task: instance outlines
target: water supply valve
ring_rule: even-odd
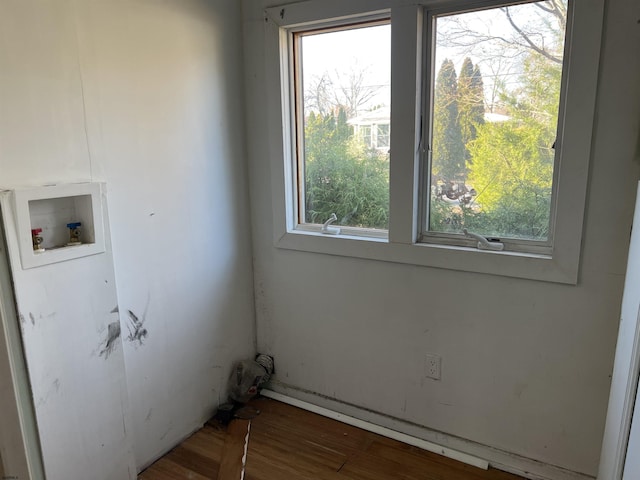
[[[69,237],[70,239],[66,246],[81,245],[80,236],[81,232],[80,228],[82,224],[81,222],[73,222],[66,225],[69,230]]]
[[[43,242],[43,237],[40,235],[42,231],[42,228],[31,229],[32,239],[33,251],[36,253],[40,253],[45,251],[45,248],[42,246]]]

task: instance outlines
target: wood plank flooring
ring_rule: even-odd
[[[234,419],[227,428],[217,480],[238,480],[243,479],[245,464],[245,449],[248,445],[250,429],[250,420],[242,419]]]
[[[251,421],[249,443],[245,474],[245,480],[524,480],[520,477],[493,469],[483,470],[317,415],[270,399],[258,398],[251,404],[262,412]],[[220,471],[226,434],[225,430],[207,425],[159,460],[141,474],[138,480],[216,480]]]

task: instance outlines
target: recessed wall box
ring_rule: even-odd
[[[105,251],[105,245],[102,200],[102,183],[79,183],[14,190],[15,211],[22,268],[27,269],[102,253]],[[68,246],[69,238],[68,223],[81,222],[82,230],[79,245]],[[34,252],[32,234],[33,229],[42,229],[43,244],[44,252]]]

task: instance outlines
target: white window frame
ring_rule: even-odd
[[[604,4],[604,0],[575,0],[571,2],[568,16],[563,79],[566,85],[562,106],[563,136],[556,146],[561,158],[555,173],[556,207],[552,214],[554,232],[553,243],[546,252],[490,251],[476,249],[472,241],[463,246],[440,243],[419,243],[422,228],[420,156],[421,116],[423,74],[432,66],[423,64],[425,19],[433,14],[503,4],[494,0],[418,0],[418,4],[405,0],[311,0],[265,9],[265,52],[268,126],[271,140],[269,145],[272,179],[274,245],[280,248],[538,280],[570,284],[578,283],[579,264],[595,108]],[[313,226],[297,224],[297,197],[295,171],[295,118],[293,110],[291,33],[319,27],[337,26],[384,18],[390,15],[392,24],[391,42],[392,63],[391,108],[390,219],[388,237],[362,229],[341,227],[341,235],[325,235]]]

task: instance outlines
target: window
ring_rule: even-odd
[[[298,221],[300,225],[322,224],[335,213],[338,225],[360,229],[378,230],[381,236],[388,227],[389,207],[389,153],[378,149],[378,132],[376,122],[380,117],[389,122],[390,88],[390,26],[388,20],[292,33],[296,126],[297,138],[295,167],[298,173]]]
[[[272,93],[279,93],[283,109],[268,112],[275,142],[271,160],[275,172],[274,201],[275,240],[277,247],[567,283],[577,280],[598,67],[603,0],[464,1],[422,0],[421,5],[407,5],[401,0],[379,0],[374,11],[367,0],[327,3],[315,0],[267,9],[267,72]],[[334,215],[340,233],[322,228]]]
[[[371,125],[364,125],[359,127],[359,136],[362,143],[365,147],[370,148],[372,143],[372,134]]]
[[[464,228],[488,238],[510,250],[536,252],[549,252],[553,235],[551,214],[554,203],[554,172],[557,159],[554,145],[559,134],[558,123],[567,11],[565,0],[554,0],[502,6],[478,10],[431,15],[429,19],[433,33],[431,64],[428,96],[433,99],[429,111],[431,131],[427,132],[431,156],[425,181],[428,191],[425,195],[423,241],[456,243],[465,238]]]

